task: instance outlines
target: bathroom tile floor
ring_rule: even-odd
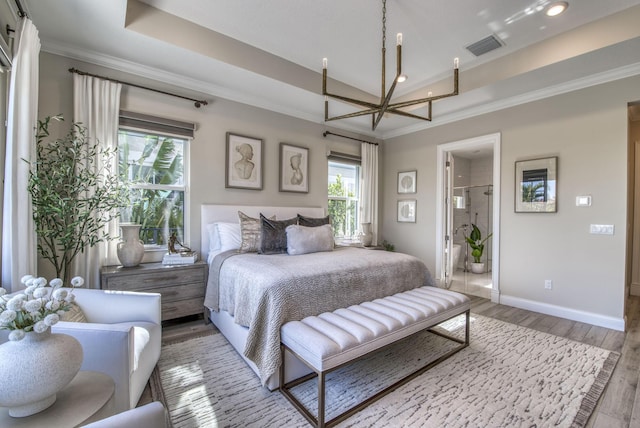
[[[491,297],[492,281],[492,277],[491,273],[477,274],[466,272],[462,269],[457,269],[454,273],[453,280],[449,289],[453,291],[461,292],[479,297],[490,299]]]

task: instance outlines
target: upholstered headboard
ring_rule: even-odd
[[[201,207],[201,252],[202,258],[206,260],[209,250],[209,234],[207,230],[207,225],[218,221],[227,222],[239,222],[238,215],[238,211],[241,211],[247,215],[258,218],[261,213],[267,217],[275,215],[278,220],[291,218],[299,214],[311,217],[320,217],[324,216],[324,208],[320,207],[284,207],[264,206],[232,205],[204,204]]]

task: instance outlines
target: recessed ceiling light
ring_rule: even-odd
[[[564,1],[561,1],[553,3],[546,9],[546,12],[545,12],[547,16],[552,17],[556,16],[564,12],[568,7],[568,2]]]
[[[406,74],[400,74],[402,75],[398,76],[397,81],[399,83],[405,82],[407,79],[408,78]]]

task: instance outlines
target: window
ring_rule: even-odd
[[[165,248],[171,234],[175,232],[179,242],[185,243],[185,220],[188,215],[188,203],[186,199],[187,179],[187,154],[189,138],[177,137],[155,132],[121,128],[118,135],[119,174],[124,184],[129,187],[131,194],[131,205],[122,211],[121,220],[125,222],[134,222],[142,225],[140,236],[147,248],[151,249],[155,246]]]
[[[358,215],[359,207],[360,167],[359,163],[342,161],[330,155],[328,166],[328,210],[333,228],[335,238],[350,239],[355,238],[359,229]]]

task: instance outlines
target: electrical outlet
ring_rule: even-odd
[[[545,279],[544,284],[545,289],[550,290],[554,289],[553,288],[553,281],[551,280],[546,280]]]

